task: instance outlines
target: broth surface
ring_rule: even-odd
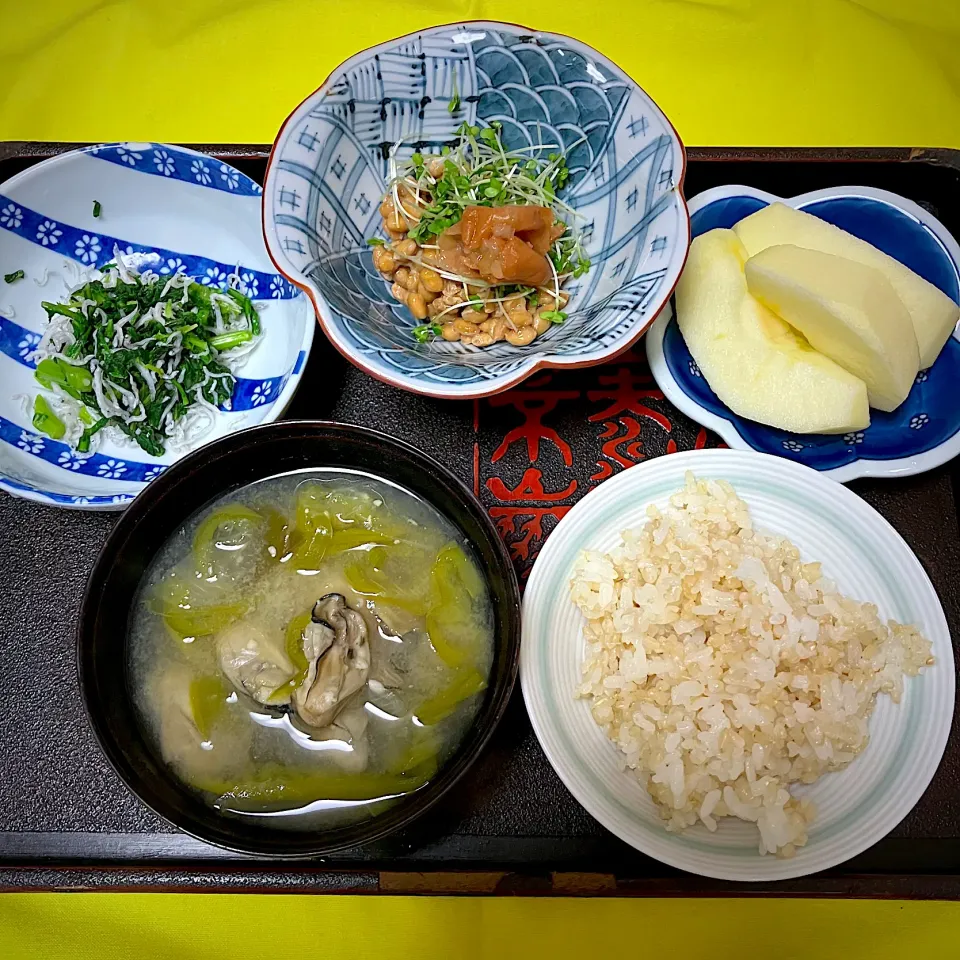
[[[308,471],[264,480],[229,494],[203,508],[170,538],[146,572],[132,611],[128,666],[132,693],[147,734],[166,763],[215,808],[225,813],[258,817],[280,828],[336,827],[374,816],[398,797],[424,786],[458,747],[479,709],[492,665],[493,635],[489,591],[467,542],[439,512],[403,489],[367,475],[335,471]]]

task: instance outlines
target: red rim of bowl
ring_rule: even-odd
[[[650,311],[650,318],[611,353],[588,360],[571,362],[543,357],[530,367],[488,389],[479,388],[468,392],[454,394],[417,387],[407,380],[391,377],[367,364],[359,357],[345,349],[331,334],[318,298],[312,287],[290,275],[275,257],[268,238],[266,220],[266,201],[261,203],[261,219],[264,244],[270,258],[279,272],[309,297],[319,324],[328,341],[349,362],[380,382],[420,395],[443,399],[469,400],[490,396],[504,392],[544,369],[579,369],[609,362],[631,349],[652,325],[672,295],[687,259],[691,238],[690,216],[683,190],[687,168],[686,148],[676,128],[656,101],[619,64],[614,64],[651,102],[672,132],[680,148],[682,163],[680,175],[675,188],[686,225],[686,239],[684,255],[674,282],[658,301],[655,309]],[[275,153],[288,124],[306,103],[316,97],[349,62],[366,53],[438,29],[475,26],[508,27],[527,31],[533,36],[552,36],[585,48],[604,60],[615,63],[591,46],[566,34],[538,30],[510,21],[468,20],[438,24],[368,46],[342,61],[327,76],[321,84],[299,102],[284,120],[275,137],[268,156],[262,194],[267,198]]]

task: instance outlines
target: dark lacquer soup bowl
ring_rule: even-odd
[[[482,751],[505,710],[516,676],[520,642],[519,592],[514,570],[496,529],[474,496],[448,469],[410,445],[368,429],[335,423],[286,421],[252,428],[216,441],[186,457],[148,485],[119,520],[98,559],[87,586],[78,627],[78,669],[87,714],[104,753],[126,786],[155,812],[190,835],[219,846],[253,854],[282,857],[319,856],[379,839],[409,824],[435,804],[468,769]],[[326,824],[311,821],[278,829],[260,819],[226,814],[181,780],[161,756],[135,702],[128,654],[137,594],[151,563],[174,533],[206,505],[252,483],[309,470],[329,470],[371,476],[401,487],[436,510],[463,538],[487,584],[493,638],[491,663],[486,689],[478,696],[476,710],[455,748],[424,783],[390,801],[378,814],[358,822]]]

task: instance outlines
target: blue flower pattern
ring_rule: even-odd
[[[180,272],[185,272],[185,266],[182,258],[176,257],[171,257],[164,260],[162,264],[157,268],[157,272],[162,275],[173,274]]]
[[[121,163],[134,167],[142,160],[142,154],[131,150],[122,146],[116,146],[116,154]]]
[[[66,469],[74,471],[79,471],[84,464],[93,455],[88,453],[81,453],[70,449],[66,449],[60,453],[57,459],[57,463]]]
[[[56,245],[62,233],[55,222],[48,220],[44,220],[37,229],[36,238],[44,246]]]
[[[173,159],[167,151],[162,149],[157,149],[153,151],[153,162],[159,174],[165,177],[170,177],[174,172],[175,168],[175,164]]]
[[[34,352],[41,339],[41,335],[30,331],[25,331],[24,334],[17,344],[17,357],[22,361],[26,361],[29,365],[33,365],[34,356]]]
[[[270,396],[272,387],[269,381],[265,381],[261,384],[258,384],[252,393],[251,402],[254,407],[259,406],[267,402]]]
[[[191,171],[194,175],[194,179],[199,183],[203,185],[207,185],[211,182],[211,178],[209,168],[203,160],[197,159],[191,163]]]
[[[139,172],[161,177],[178,180],[207,188],[248,196],[260,197],[263,189],[248,177],[226,163],[218,164],[218,175],[213,177],[206,158],[199,158],[196,154],[167,145],[151,144],[140,146],[134,151],[128,144],[106,144],[88,148],[86,152],[98,159],[133,168]],[[206,171],[200,170],[200,163],[206,167]]]
[[[16,230],[21,226],[22,220],[22,210],[13,203],[8,203],[0,212],[0,224],[12,230]]]
[[[259,284],[258,279],[251,271],[245,271],[240,274],[239,290],[245,295],[254,300],[258,298],[259,292]]]
[[[6,222],[0,217],[0,227],[73,259],[88,267],[102,266],[113,258],[115,245],[123,253],[153,253],[159,257],[158,273],[165,274],[181,269],[192,277],[202,278],[207,274],[226,277],[234,273],[238,265],[220,263],[207,258],[131,243],[125,240],[103,234],[98,235],[49,218],[18,203],[15,217],[11,214],[6,217]],[[271,298],[292,299],[300,295],[300,291],[279,274],[256,271],[241,265],[240,269],[256,282],[258,290],[269,289]],[[0,195],[0,210],[12,205],[7,197]]]
[[[214,266],[206,270],[205,274],[201,279],[201,283],[205,285],[218,287],[224,290],[227,286],[229,273],[224,269]]]
[[[101,246],[98,237],[94,235],[82,234],[81,238],[77,242],[75,248],[75,258],[88,265],[95,263],[101,250]]]
[[[21,450],[34,455],[41,453],[45,447],[45,443],[43,439],[37,435],[24,430],[21,432],[16,444]]]
[[[221,164],[219,169],[220,171],[220,179],[227,187],[228,191],[234,191],[238,189],[239,185],[239,172],[225,164]]]
[[[126,464],[122,461],[112,459],[108,459],[97,466],[97,474],[102,477],[110,479],[120,479],[127,470]]]

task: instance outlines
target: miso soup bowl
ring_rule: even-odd
[[[221,439],[184,458],[150,484],[121,517],[103,549],[88,582],[78,625],[78,668],[83,699],[91,725],[106,756],[123,782],[143,803],[181,830],[203,841],[240,852],[275,857],[320,856],[380,839],[406,826],[433,806],[465,773],[483,749],[505,711],[517,671],[520,640],[520,603],[516,577],[503,543],[477,499],[449,470],[412,446],[372,430],[337,423],[285,421],[244,430]],[[164,543],[197,511],[216,498],[256,481],[308,468],[330,468],[364,472],[400,485],[429,502],[457,528],[471,545],[489,586],[495,634],[493,663],[485,699],[459,747],[431,781],[376,816],[361,823],[329,829],[270,829],[252,819],[218,813],[172,772],[147,738],[133,700],[127,672],[127,646],[130,620],[139,585],[149,565]]]

